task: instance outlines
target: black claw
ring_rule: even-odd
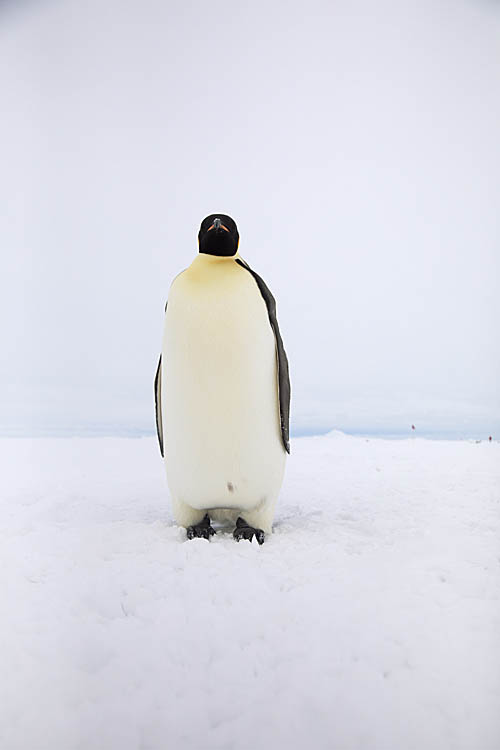
[[[265,538],[265,534],[263,530],[249,526],[248,524],[243,518],[239,517],[236,523],[236,528],[233,533],[233,536],[238,543],[241,539],[248,539],[251,543],[254,537],[255,537],[259,545],[263,545]]]
[[[210,526],[210,519],[207,513],[202,520],[202,521],[197,524],[187,527],[187,539],[190,540],[196,538],[203,538],[209,540],[211,536],[216,534],[215,530]]]

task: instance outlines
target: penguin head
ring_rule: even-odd
[[[200,253],[204,253],[217,256],[227,257],[235,255],[238,249],[239,235],[236,223],[230,216],[221,213],[219,214],[212,214],[208,216],[202,221],[198,235]]]

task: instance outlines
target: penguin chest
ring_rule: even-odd
[[[180,499],[196,508],[228,507],[253,507],[279,491],[285,460],[280,434],[276,353],[274,336],[268,318],[266,306],[254,281],[247,273],[235,265],[227,269],[216,268],[200,276],[186,272],[174,282],[168,302],[163,343],[163,373],[162,392],[165,459],[170,490]]]

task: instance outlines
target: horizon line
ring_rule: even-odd
[[[407,428],[403,429],[398,427],[384,428],[369,426],[361,428],[346,428],[341,425],[326,427],[307,427],[291,429],[291,438],[314,437],[320,437],[335,432],[354,437],[395,439],[416,438],[459,440],[478,439],[488,440],[490,436],[495,440],[495,429],[484,429],[450,428],[446,429],[432,428]],[[100,438],[104,437],[115,438],[144,438],[156,437],[156,433],[153,429],[136,427],[119,427],[107,425],[103,426],[80,426],[74,429],[66,427],[57,428],[23,429],[0,429],[0,439],[19,438],[33,439],[54,438]]]

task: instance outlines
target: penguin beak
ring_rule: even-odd
[[[217,233],[223,230],[229,232],[229,229],[222,224],[220,218],[215,218],[213,224],[209,227],[208,231],[215,229],[216,233]]]

